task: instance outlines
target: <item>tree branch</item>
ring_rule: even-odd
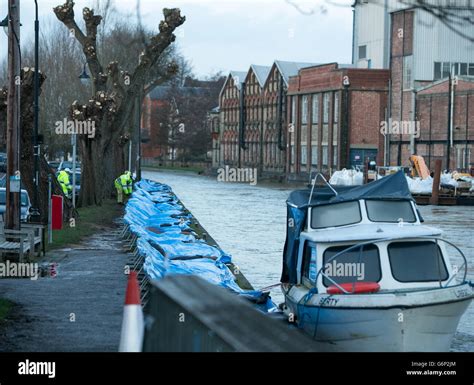
[[[75,4],[73,0],[67,0],[65,4],[55,7],[53,10],[56,16],[74,35],[78,41],[80,43],[93,79],[94,85],[94,89],[97,91],[101,91],[105,90],[107,80],[107,76],[103,73],[103,69],[97,56],[97,29],[102,19],[101,16],[94,15],[94,12],[87,7],[83,9],[83,16],[86,26],[86,34],[80,29],[75,20],[74,7]]]

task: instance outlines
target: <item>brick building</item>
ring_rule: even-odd
[[[159,112],[169,108],[168,97],[169,87],[155,87],[144,99],[142,110],[141,126],[142,148],[142,152],[141,156],[144,158],[162,158],[166,157],[168,151],[165,141],[162,139],[167,136],[164,125],[164,116]]]
[[[287,103],[286,95],[289,77],[297,74],[299,69],[314,65],[313,63],[304,63],[281,61],[275,61],[271,67],[251,65],[247,72],[231,71],[223,87],[220,97],[220,117],[221,125],[219,145],[220,149],[219,166],[229,165],[229,166],[257,168],[262,176],[281,176],[285,175],[286,155],[286,147],[285,142],[287,127],[286,119]]]
[[[240,132],[240,166],[247,167],[257,168],[261,171],[263,155],[263,148],[262,144],[264,124],[264,97],[263,88],[270,71],[270,66],[251,65],[244,80],[243,91],[243,128]]]
[[[460,97],[454,104],[456,88],[464,93],[470,86],[469,76],[474,76],[474,45],[453,31],[440,20],[420,9],[403,9],[391,13],[390,44],[390,54],[391,86],[389,118],[400,127],[412,125],[414,129],[406,131],[402,129],[388,135],[386,163],[393,165],[409,165],[409,156],[419,151],[423,151],[426,139],[430,134],[435,136],[437,142],[430,147],[430,155],[436,154],[442,161],[442,168],[456,169],[458,165],[456,158],[458,154],[451,137],[455,137],[455,122],[462,122],[466,115],[461,107],[464,99]],[[417,114],[419,99],[426,103],[426,94],[436,94],[446,88],[445,92],[431,99],[438,110],[430,116],[429,123],[425,120],[428,114]],[[474,36],[474,25],[466,23],[458,25],[462,34]],[[466,13],[466,9],[453,7],[452,11],[460,17]],[[447,92],[450,84],[454,93]],[[468,141],[468,149],[472,142]],[[449,107],[452,103],[454,108]]]
[[[243,93],[242,87],[247,73],[240,71],[231,71],[225,81],[219,97],[220,124],[219,141],[220,156],[219,157],[219,166],[227,165],[235,167],[239,166],[240,153],[239,138],[241,117],[243,105],[243,100],[241,97]]]
[[[267,175],[284,175],[286,168],[286,145],[287,129],[288,125],[287,120],[287,95],[289,78],[298,74],[300,69],[315,65],[315,63],[309,63],[293,62],[276,60],[273,64],[263,89],[264,97],[264,115],[263,152],[263,173]]]
[[[454,101],[452,105],[452,124],[450,124],[450,83],[449,79],[440,80],[417,90],[415,108],[416,120],[420,122],[420,136],[414,140],[415,153],[424,157],[429,169],[434,169],[434,160],[441,159],[444,167],[449,162],[451,169],[468,170],[472,167],[472,150],[474,142],[474,77],[460,77],[455,81],[451,81],[452,91],[451,96]]]
[[[288,116],[289,128],[287,145],[288,149],[288,158],[287,169],[290,179],[306,178],[310,171],[320,171],[326,174],[333,170],[359,165],[368,157],[382,162],[384,138],[381,132],[381,122],[385,120],[388,95],[389,70],[357,69],[335,63],[331,63],[300,69],[297,76],[290,77],[288,91]]]
[[[178,152],[174,145],[179,129],[179,125],[186,123],[186,127],[188,131],[195,130],[199,122],[192,122],[191,116],[197,116],[202,113],[201,109],[202,105],[196,101],[207,99],[211,102],[216,103],[212,99],[210,87],[215,86],[216,82],[198,82],[194,84],[203,84],[203,86],[186,85],[182,86],[157,86],[145,96],[142,109],[142,157],[145,158],[163,160],[172,160],[176,159]],[[204,118],[206,113],[204,110],[203,116]],[[188,83],[192,83],[189,79]]]

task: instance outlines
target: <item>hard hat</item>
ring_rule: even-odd
[[[68,173],[69,173],[73,172],[68,168],[65,168],[64,171]]]

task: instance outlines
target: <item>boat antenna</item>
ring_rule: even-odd
[[[321,173],[317,173],[311,183],[312,185],[311,191],[308,202],[308,206],[309,206],[311,201],[314,190],[318,177],[320,177],[329,188],[334,192],[335,196],[339,195],[338,194],[336,190],[335,190]]]

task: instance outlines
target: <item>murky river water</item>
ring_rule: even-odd
[[[215,178],[204,177],[186,173],[162,172],[144,172],[143,177],[170,185],[177,195],[223,249],[232,256],[234,261],[256,289],[262,288],[279,282],[282,263],[282,254],[285,238],[286,209],[285,202],[291,189],[265,186],[231,183],[218,183]],[[444,237],[461,248],[469,262],[468,279],[474,280],[474,207],[447,207],[419,206],[426,224],[441,228],[444,232]],[[455,351],[474,351],[474,302],[470,306],[461,321],[451,349]],[[272,297],[276,303],[282,302],[283,297],[278,288],[272,291]],[[462,262],[458,259],[453,262],[460,266]]]

